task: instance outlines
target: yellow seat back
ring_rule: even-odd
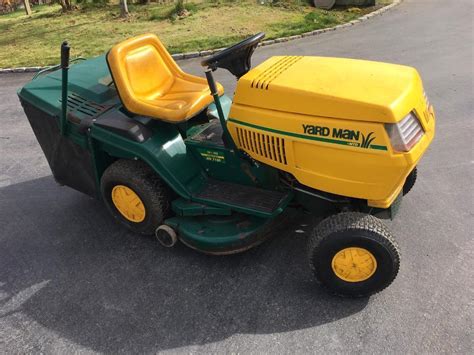
[[[152,34],[145,34],[125,41],[114,46],[107,55],[107,60],[113,79],[121,100],[126,109],[133,113],[175,123],[184,121],[192,117],[209,105],[212,101],[206,79],[184,73],[178,66],[157,37]],[[223,88],[219,84],[219,92],[223,94]]]
[[[147,45],[128,52],[123,59],[127,77],[129,81],[130,88],[136,95],[145,96],[166,92],[172,85],[174,80],[174,75],[168,67],[163,59],[159,54],[154,46]]]

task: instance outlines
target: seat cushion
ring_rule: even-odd
[[[210,93],[207,82],[202,84],[191,83],[190,86],[188,82],[176,79],[170,89],[164,94],[160,94],[147,99],[143,99],[142,104],[150,107],[151,110],[160,109],[160,118],[170,122],[180,121],[188,119],[194,116],[214,101]]]
[[[107,55],[107,61],[121,100],[126,109],[135,114],[147,116],[169,122],[177,123],[188,120],[207,107],[213,100],[206,79],[185,73],[180,69],[156,36],[152,34],[146,34],[125,41],[114,46]],[[218,83],[219,96],[224,93],[223,87]]]

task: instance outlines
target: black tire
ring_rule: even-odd
[[[417,167],[415,167],[412,171],[407,177],[404,184],[403,189],[403,195],[409,194],[408,193],[413,187],[416,181],[417,177]]]
[[[104,173],[101,179],[101,193],[109,211],[118,221],[132,231],[139,234],[146,235],[153,235],[157,227],[161,225],[164,219],[168,215],[170,206],[169,197],[169,191],[167,187],[160,178],[147,164],[142,161],[134,160],[118,160],[109,166]],[[141,200],[145,209],[145,216],[143,220],[139,222],[130,221],[121,214],[112,201],[112,189],[118,185],[123,185],[129,188],[135,192]]]
[[[398,247],[387,227],[374,216],[356,212],[348,212],[331,216],[321,222],[314,230],[308,245],[308,253],[310,266],[318,282],[332,293],[342,296],[357,297],[366,297],[381,291],[392,283],[399,271],[400,256]],[[351,247],[362,248],[370,252],[376,261],[375,272],[367,279],[359,282],[347,281],[337,276],[332,266],[333,259],[339,251]]]

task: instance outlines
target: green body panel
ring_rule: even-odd
[[[241,207],[195,197],[209,178],[247,185],[259,186],[268,189],[278,188],[278,171],[274,168],[262,165],[257,166],[239,152],[225,147],[207,142],[194,141],[192,137],[207,127],[208,123],[197,124],[190,121],[185,125],[180,126],[153,119],[147,126],[154,134],[144,142],[140,143],[92,123],[87,131],[81,130],[81,124],[87,117],[88,106],[69,109],[65,137],[90,152],[94,167],[97,195],[100,199],[100,178],[107,167],[117,159],[140,159],[149,164],[176,193],[180,198],[209,206],[201,210],[204,215],[214,210],[218,215],[233,210],[263,217],[272,217],[267,214]],[[135,116],[124,111],[117,92],[113,84],[104,55],[74,64],[69,70],[68,94],[73,103],[80,99],[88,105],[100,106],[104,110],[93,119],[100,122],[101,114],[115,110],[124,113],[133,118]],[[61,111],[61,69],[50,72],[46,72],[24,86],[18,93],[21,99],[53,117],[59,126]],[[220,99],[222,110],[227,120],[232,102],[225,94]],[[217,109],[215,103],[208,106],[208,116],[217,117]],[[272,216],[279,214],[289,201],[285,202]],[[183,209],[183,213],[197,213],[191,212],[189,207]],[[74,115],[74,121],[69,117]]]
[[[222,180],[246,185],[259,186],[271,189],[278,185],[278,170],[268,166],[254,165],[250,160],[245,158],[240,152],[211,144],[195,141],[189,138],[185,141],[188,149],[198,161],[208,176],[218,180]]]
[[[185,144],[199,161],[201,165],[209,176],[216,179],[248,185],[255,185],[271,189],[278,187],[279,183],[278,178],[278,170],[272,167],[268,166],[257,165],[240,151],[233,149],[226,148],[221,144],[217,144],[210,142],[203,142],[192,138],[207,128],[206,124],[192,126],[188,131],[188,137]],[[227,120],[232,105],[232,101],[228,96],[224,95],[219,98],[225,120]],[[208,116],[218,119],[218,111],[214,102],[207,109]]]
[[[156,124],[153,128],[153,136],[141,144],[100,127],[94,126],[91,129],[91,136],[96,142],[99,151],[113,157],[128,159],[139,159],[144,161],[150,165],[177,194],[184,198],[190,199],[193,192],[197,191],[206,179],[204,172],[196,160],[188,151],[181,136],[175,127],[169,124],[161,123],[163,124]],[[102,171],[104,167],[98,167]]]
[[[228,96],[224,95],[220,97],[220,102],[222,110],[226,120],[228,118],[232,104],[232,101]],[[215,103],[211,103],[213,104],[210,104],[207,110],[208,114],[209,115],[217,119],[218,119],[218,110]]]
[[[71,66],[69,73],[69,80],[68,87],[69,91],[97,104],[119,105],[120,101],[114,87],[109,85],[111,82],[111,76],[105,60],[105,56],[100,56],[79,63]],[[44,74],[26,84],[18,93],[21,98],[33,104],[38,108],[53,116],[59,116],[61,112],[61,69],[56,71]]]
[[[74,93],[88,101],[110,108],[122,106],[114,87],[109,85],[111,81],[110,73],[105,61],[105,56],[100,56],[95,58],[73,65],[69,71],[69,79],[68,88],[70,93]],[[46,72],[28,83],[22,88],[18,92],[19,97],[42,111],[55,118],[60,125],[62,83],[61,70],[57,70],[52,72]],[[90,149],[88,137],[78,131],[79,126],[72,124],[67,124],[65,133],[72,141],[84,148]],[[79,119],[84,118],[84,115],[79,111],[75,113]]]

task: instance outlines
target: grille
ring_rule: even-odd
[[[251,88],[261,89],[268,90],[270,84],[274,80],[285,71],[302,58],[302,56],[288,56],[280,58],[279,60],[257,76],[251,83]]]
[[[424,107],[426,107],[423,113],[426,122],[429,122],[430,118],[430,114],[429,110],[431,105],[428,97],[425,90],[424,92],[423,90],[423,95],[426,106]]]
[[[428,97],[425,90],[424,92],[423,90],[423,96],[426,104],[426,108],[427,106],[429,109],[430,103],[429,99]]]
[[[286,143],[284,139],[270,135],[256,132],[236,127],[237,132],[238,142],[240,146],[256,155],[276,162],[282,164],[287,165],[286,148]]]
[[[430,120],[430,112],[428,110],[424,110],[423,114],[426,122],[429,122]]]
[[[78,95],[74,93],[70,93],[68,96],[67,105],[68,109],[75,113],[79,112],[84,115],[90,117],[94,117],[106,110],[109,107],[97,104]]]

